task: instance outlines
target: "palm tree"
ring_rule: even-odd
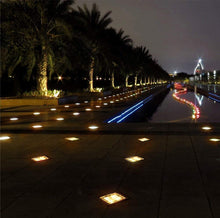
[[[90,53],[89,74],[89,88],[90,92],[94,92],[93,83],[93,76],[95,68],[99,61],[101,62],[105,62],[107,50],[108,48],[106,38],[106,32],[107,28],[112,21],[110,17],[108,16],[112,13],[110,11],[106,13],[102,16],[96,4],[93,4],[92,8],[90,11],[86,5],[82,7],[78,7],[78,11],[75,12],[77,13],[79,20],[79,24],[78,28],[85,43],[88,48]]]
[[[7,1],[1,1],[1,7],[3,12],[2,31],[8,39],[4,41],[5,48],[11,53],[10,56],[14,61],[8,64],[12,66],[9,70],[9,73],[12,73],[13,69],[19,64],[25,65],[27,68],[27,77],[30,78],[34,68],[37,68],[36,78],[37,86],[37,90],[47,95],[47,82],[51,75],[54,71],[55,61],[57,57],[56,52],[61,50],[65,47],[64,44],[66,38],[71,36],[67,23],[65,21],[65,16],[71,11],[71,7],[75,0],[31,0],[9,0]]]

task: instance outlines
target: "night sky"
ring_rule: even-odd
[[[170,73],[173,73],[174,71],[192,73],[198,59],[202,58],[205,69],[209,70],[220,69],[220,0],[79,0],[75,3],[81,6],[84,2],[90,7],[92,3],[96,2],[103,15],[108,11],[112,11],[111,17],[113,20],[112,26],[117,29],[121,28],[132,38],[136,45],[142,45],[147,47],[152,55],[156,58],[161,66]]]

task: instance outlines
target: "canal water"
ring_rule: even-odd
[[[150,122],[155,123],[159,122],[170,123],[183,123],[206,122],[220,122],[220,103],[215,102],[202,95],[193,93],[194,92],[188,92],[185,94],[178,95],[178,97],[183,98],[191,102],[197,106],[200,110],[200,117],[196,120],[192,118],[193,112],[193,108],[184,103],[178,102],[180,101],[175,100],[173,96],[174,90],[171,89],[166,92],[161,94],[154,99],[149,103],[147,104],[124,122]]]

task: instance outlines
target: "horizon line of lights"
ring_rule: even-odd
[[[150,95],[150,96],[141,101],[129,108],[119,115],[113,118],[106,122],[109,123],[110,123],[114,121],[117,123],[119,123],[132,114],[139,109],[145,104],[151,100],[152,100],[153,96],[154,95]]]
[[[193,113],[192,118],[195,119],[199,119],[200,117],[200,111],[198,107],[196,105],[189,101],[183,98],[178,97],[177,95],[179,94],[183,94],[187,92],[187,89],[185,88],[182,90],[178,91],[175,93],[173,93],[173,97],[177,100],[190,106],[193,108]]]

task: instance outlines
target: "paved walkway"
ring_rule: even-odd
[[[11,113],[6,110],[2,115],[2,131],[1,135],[10,136],[9,140],[1,141],[1,192],[2,218],[66,218],[133,217],[164,218],[220,218],[220,142],[211,142],[210,138],[220,138],[220,124],[209,124],[213,130],[206,132],[200,128],[205,124],[156,124],[136,123],[108,124],[101,122],[126,105],[122,105],[113,111],[111,106],[91,112],[87,112],[81,107],[81,115],[77,117],[71,115],[75,109],[67,108],[65,112],[60,108],[54,113],[47,108],[42,109],[40,117],[32,116],[36,108],[12,109]],[[111,205],[107,205],[99,197],[113,192],[117,192],[125,196],[127,200]],[[139,156],[145,159],[135,163],[128,162],[124,159],[134,155]],[[34,162],[31,158],[42,155],[49,157],[49,159],[41,162]],[[89,131],[88,126],[95,123],[99,128],[95,131]],[[7,119],[12,115],[19,117],[15,124]],[[37,123],[43,124],[41,129],[33,129],[32,125]],[[55,121],[55,117],[66,115],[63,121]],[[67,137],[74,137],[79,140],[72,141],[66,140]],[[151,139],[144,142],[138,140],[144,137]]]

